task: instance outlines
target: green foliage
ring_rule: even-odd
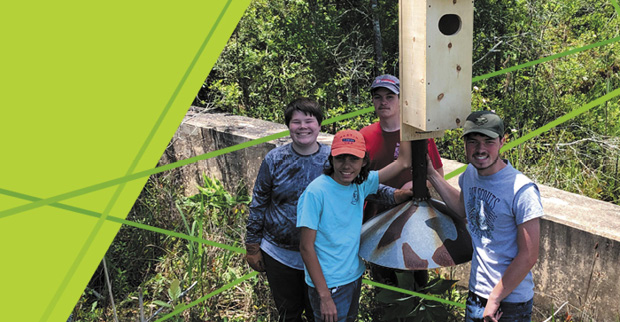
[[[376,72],[398,75],[398,1],[378,0],[378,15],[383,43],[383,65],[378,67],[374,55],[371,2],[355,0],[253,0],[195,99],[194,105],[217,108],[222,111],[283,123],[283,106],[300,95],[315,98],[325,108],[327,119],[371,106],[369,86]],[[567,0],[476,0],[474,4],[473,75],[480,76],[620,36],[619,16],[609,1]],[[136,320],[138,288],[142,288],[147,316],[195,282],[199,284],[184,296],[176,296],[177,305],[204,296],[248,272],[243,255],[185,240],[123,225],[106,256],[120,320]],[[472,87],[472,110],[494,109],[506,120],[508,143],[620,87],[620,42],[614,42],[581,52],[475,82]],[[513,164],[538,182],[620,205],[620,100],[616,97],[503,154]],[[128,220],[230,245],[242,245],[249,197],[243,185],[234,193],[227,192],[219,181],[206,176],[198,194],[188,198],[180,197],[181,184],[167,173],[151,177],[129,215]],[[273,321],[274,310],[264,277],[259,277],[210,299],[177,317],[182,320],[237,321]],[[98,268],[74,311],[74,321],[112,320],[102,268]],[[416,310],[415,318],[441,320],[445,313],[435,303],[424,300],[408,307],[399,304],[415,300],[398,294],[393,300],[394,316],[405,316]],[[460,129],[448,131],[436,141],[443,157],[465,162]],[[377,120],[373,112],[335,123],[323,129],[332,133],[344,128],[358,129]],[[377,298],[363,298],[360,315],[364,321],[371,321],[370,309]],[[452,288],[442,295],[460,302],[459,294]],[[447,307],[451,319],[462,311]],[[437,289],[428,289],[429,295]]]
[[[217,179],[208,177],[206,174],[203,174],[203,182],[204,186],[197,186],[199,193],[188,198],[184,202],[185,205],[191,207],[199,207],[203,210],[213,208],[223,209],[226,208],[232,208],[241,204],[249,204],[250,200],[250,196],[244,193],[233,196],[226,190],[221,182]]]
[[[483,75],[610,39],[620,36],[620,23],[612,5],[608,2],[570,1],[481,0],[475,2],[473,70],[474,77]],[[506,123],[509,141],[523,136],[620,87],[620,43],[615,42],[498,76],[475,82],[472,91],[472,110],[492,109],[502,116]],[[505,155],[515,166],[541,183],[594,198],[619,204],[618,147],[615,143],[620,135],[620,102],[617,97],[509,151]],[[458,129],[446,132],[445,137],[436,141],[443,157],[465,162]]]
[[[402,322],[443,321],[449,321],[454,307],[431,300],[412,295],[405,294],[385,289],[381,289],[377,296],[377,301],[388,304],[390,304],[381,320],[385,321],[397,319]],[[437,277],[431,280],[426,287],[420,289],[416,292],[442,298],[451,297],[450,292],[458,293],[454,287],[456,280],[448,280]],[[411,290],[415,290],[415,281],[412,274],[396,272],[399,288]]]
[[[324,107],[329,118],[372,106],[368,87],[377,70],[398,76],[398,3],[393,1],[379,0],[376,13],[381,27],[384,65],[378,67],[374,55],[373,13],[368,1],[311,1],[259,0],[252,2],[193,104],[201,105],[200,101],[207,102],[224,111],[282,123],[284,106],[298,96],[314,97]],[[473,76],[480,76],[620,36],[620,22],[610,2],[581,0],[571,1],[480,0],[474,3]],[[505,119],[510,139],[518,138],[620,87],[620,44],[615,42],[475,82],[472,91],[472,110],[493,109]],[[599,193],[596,187],[569,187],[560,183],[573,178],[556,179],[541,160],[556,157],[544,148],[554,136],[546,134],[529,142],[509,154],[518,158],[512,162],[520,169],[527,168],[546,184],[577,192],[583,191],[587,196],[618,203],[619,176],[596,176],[603,189]],[[598,137],[612,138],[620,136],[620,101],[615,98],[556,128],[560,132],[570,132],[559,145]],[[599,144],[600,156],[607,161],[601,164],[593,156],[565,162],[564,175],[574,175],[603,167],[598,173],[618,173],[614,161],[618,153],[612,144]],[[437,141],[442,156],[464,162],[459,130],[453,130]],[[373,112],[358,117],[334,123],[323,129],[331,133],[347,128],[359,129],[377,120]]]
[[[192,241],[123,226],[107,255],[108,267],[115,272],[110,275],[120,321],[137,321],[139,289],[144,300],[145,317],[153,316],[157,310],[161,310],[157,317],[170,313],[177,307],[203,297],[208,294],[250,272],[242,254]],[[198,238],[233,246],[242,244],[247,216],[247,205],[250,200],[245,186],[241,182],[235,193],[227,192],[219,180],[205,176],[197,194],[187,198],[182,196],[179,183],[168,174],[151,177],[131,212],[130,219],[153,226],[180,232]],[[273,321],[274,310],[264,277],[258,277],[241,284],[234,288],[214,296],[174,317],[169,321]],[[74,310],[73,321],[88,321],[111,320],[112,313],[103,279],[96,274]],[[144,250],[157,250],[150,254]]]
[[[324,1],[279,1],[257,0],[251,3],[194,102],[195,105],[202,106],[209,102],[221,110],[276,122],[283,122],[283,107],[297,97],[305,96],[314,98],[325,108],[329,117],[371,106],[368,88],[373,76],[371,15],[368,3],[358,1],[346,2]],[[391,50],[386,61],[393,65],[398,53]],[[392,48],[398,48],[397,38],[391,36]],[[396,9],[396,3],[390,3],[390,10]],[[394,18],[394,10],[388,18]],[[337,124],[332,131],[340,128]],[[398,23],[391,19],[390,24]],[[370,120],[365,119],[364,126]]]

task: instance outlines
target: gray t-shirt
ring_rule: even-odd
[[[525,222],[543,216],[543,211],[538,188],[532,181],[520,172],[512,167],[508,160],[503,160],[508,164],[501,171],[489,176],[480,176],[475,168],[470,164],[459,180],[459,184],[463,193],[467,219],[467,226],[472,238],[474,253],[471,266],[469,285],[470,290],[482,297],[488,298],[492,290],[518,253],[517,236],[517,226]],[[511,294],[502,301],[509,302],[525,302],[533,298],[534,292],[534,286],[531,271]]]

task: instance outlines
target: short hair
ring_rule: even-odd
[[[370,170],[370,161],[368,152],[366,152],[363,159],[366,163],[362,168],[360,172],[353,181],[354,184],[361,184],[368,178]],[[325,163],[323,173],[326,175],[331,176],[335,171],[333,167],[333,157],[330,153]]]
[[[293,115],[295,111],[300,111],[307,115],[315,116],[320,126],[324,118],[324,114],[322,109],[316,101],[309,98],[303,98],[299,98],[294,100],[287,105],[284,113],[286,126],[288,127]]]

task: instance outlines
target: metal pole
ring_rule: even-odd
[[[426,184],[427,170],[427,161],[426,157],[427,153],[427,138],[422,140],[417,140],[411,141],[412,161],[413,196],[414,201],[419,201],[428,200],[429,196],[429,192]]]

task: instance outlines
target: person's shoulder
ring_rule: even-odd
[[[331,152],[331,146],[318,142],[319,146],[319,153],[317,154],[326,155],[328,156]]]
[[[537,190],[538,188],[536,184],[535,184],[533,180],[529,178],[529,177],[518,170],[511,167],[513,172],[512,171],[512,176],[514,176],[514,178],[515,186],[522,187],[532,185],[536,187]]]
[[[315,185],[320,185],[325,183],[329,177],[330,176],[328,176],[324,174],[321,174],[313,180],[310,184]]]
[[[379,122],[376,122],[364,127],[359,131],[362,135],[366,135],[370,134],[375,133],[378,131],[380,131],[380,127]]]
[[[377,170],[371,170],[370,172],[369,170],[368,177],[363,181],[362,185],[366,185],[379,184],[379,171]]]
[[[330,186],[331,183],[328,176],[324,174],[321,174],[312,181],[310,182],[306,188],[304,193],[316,193],[322,191],[324,187]]]
[[[531,181],[527,176],[517,169],[513,167],[511,163],[506,159],[499,159],[506,163],[506,165],[502,170],[504,175],[512,177],[516,177],[522,180],[529,180]]]
[[[468,163],[463,173],[464,174],[477,173],[477,169],[470,163]]]

